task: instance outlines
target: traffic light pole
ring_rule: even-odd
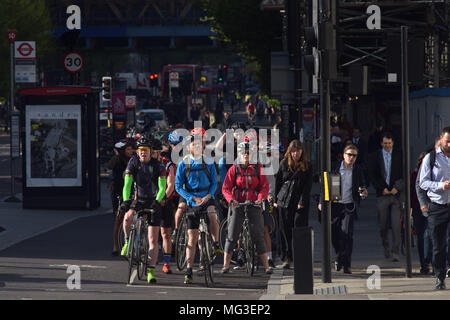
[[[402,25],[401,30],[401,50],[402,72],[402,109],[403,131],[403,156],[404,170],[403,175],[404,175],[405,211],[405,222],[406,268],[406,277],[411,279],[412,275],[411,250],[411,240],[410,197],[410,152],[409,129],[409,88],[408,84],[409,80],[408,71],[408,27]]]

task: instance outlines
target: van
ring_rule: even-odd
[[[164,110],[160,109],[155,109],[151,108],[145,109],[146,108],[139,110],[136,114],[136,123],[137,127],[139,127],[143,128],[145,125],[145,118],[148,117],[154,121],[155,123],[155,127],[166,128],[168,127],[167,117],[166,116]]]

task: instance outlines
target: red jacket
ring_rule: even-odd
[[[269,182],[261,165],[255,165],[251,164],[244,170],[241,166],[237,165],[237,177],[236,174],[236,163],[228,171],[223,184],[222,193],[229,204],[233,199],[241,203],[242,203],[248,200],[252,201],[263,200],[267,198],[269,189]],[[258,177],[257,168],[259,168],[260,172]]]

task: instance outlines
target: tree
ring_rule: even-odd
[[[261,0],[199,0],[202,9],[206,11],[207,16],[204,20],[211,24],[212,31],[217,34],[217,39],[229,44],[249,63],[255,61],[258,65],[262,91],[266,93],[270,93],[270,54],[274,47],[274,42],[281,39],[281,15],[275,11],[262,11],[260,8]]]
[[[53,50],[54,47],[52,39],[52,22],[50,13],[45,0],[2,0],[0,14],[0,59],[3,63],[0,64],[0,97],[5,97],[9,98],[10,78],[10,44],[6,37],[8,30],[17,30],[17,37],[16,41],[36,41],[36,46],[37,58],[42,57]]]

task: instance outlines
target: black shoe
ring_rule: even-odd
[[[335,271],[341,271],[342,267],[341,263],[340,265],[336,260],[335,263]]]
[[[352,274],[351,268],[349,267],[344,267],[344,271],[342,271],[346,274]]]
[[[113,251],[112,254],[112,256],[119,256],[119,251]]]
[[[445,290],[446,288],[445,284],[445,280],[436,279],[436,283],[435,290]]]
[[[430,273],[430,269],[427,267],[421,267],[420,270],[420,274],[427,275]]]

